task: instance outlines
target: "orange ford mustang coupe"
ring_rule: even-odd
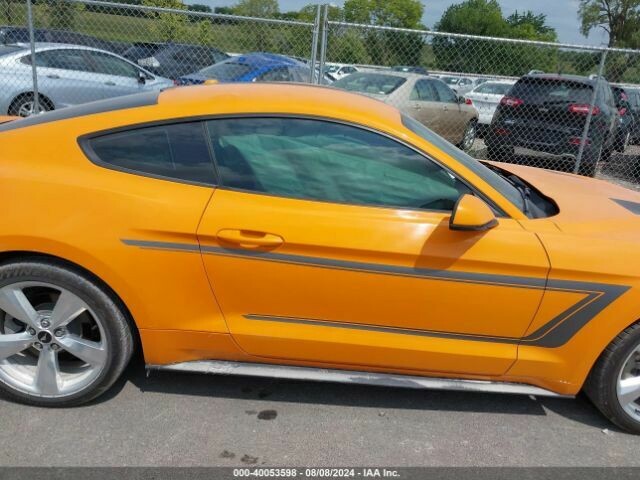
[[[35,405],[71,407],[103,394],[121,374],[138,344],[149,368],[429,388],[571,396],[584,389],[605,415],[626,430],[640,432],[640,194],[602,181],[514,165],[481,164],[392,107],[369,98],[322,87],[265,84],[182,87],[65,109],[0,124],[0,179],[3,202],[0,229],[0,387],[9,397]]]

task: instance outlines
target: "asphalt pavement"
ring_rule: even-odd
[[[640,438],[616,430],[582,395],[574,400],[456,392],[428,391],[241,377],[153,372],[148,379],[140,361],[135,361],[112,391],[89,405],[71,409],[48,409],[24,406],[0,399],[0,466],[388,466],[640,466]]]

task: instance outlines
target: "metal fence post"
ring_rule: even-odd
[[[603,78],[604,68],[608,51],[603,49],[600,61],[597,75],[595,87],[591,96],[590,105],[582,135],[573,173],[578,174],[583,157],[584,152],[588,139],[588,135],[595,105],[597,100],[598,90],[601,78]],[[594,158],[594,162],[598,160],[598,158]]]
[[[27,0],[27,17],[31,55],[32,76],[34,100],[32,113],[36,114],[40,113],[40,106],[38,89],[37,68],[36,63],[35,42],[35,38],[33,16],[33,8],[31,0]]]
[[[323,7],[324,9],[322,23],[322,32],[320,54],[319,69],[318,80],[317,84],[321,84],[323,76],[323,72],[326,59],[326,53],[328,38],[328,26],[329,28],[328,20],[329,4],[325,4]]]
[[[320,27],[321,9],[321,5],[317,4],[316,15],[313,30],[311,52],[310,72],[310,76],[309,83],[315,83],[315,78],[316,74],[315,72],[317,52],[319,31]]]

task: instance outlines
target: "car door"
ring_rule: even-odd
[[[417,120],[421,123],[440,135],[446,134],[443,122],[442,111],[442,105],[438,100],[438,96],[431,80],[421,79],[415,82],[405,106],[401,109]]]
[[[434,88],[437,92],[441,108],[442,128],[444,133],[441,135],[454,144],[458,144],[462,139],[469,120],[469,116],[467,111],[462,109],[457,97],[456,93],[443,82],[436,80],[432,80]]]
[[[100,75],[93,72],[83,49],[60,48],[62,49],[50,49],[37,52],[35,56],[39,83],[42,92],[47,92],[58,108],[60,107],[90,102],[104,98],[104,78]],[[30,63],[31,57],[27,56],[25,62]]]
[[[425,156],[387,136],[354,126],[317,119],[245,117],[211,120],[207,124],[221,182],[202,218],[198,232],[205,268],[231,333],[243,351],[260,358],[411,370],[497,374],[505,372],[516,358],[516,345],[534,316],[542,296],[548,261],[538,239],[513,220],[501,217],[498,227],[485,232],[450,231],[448,223],[452,207],[461,194],[473,191],[463,181]],[[513,277],[525,274],[530,277],[529,288]]]

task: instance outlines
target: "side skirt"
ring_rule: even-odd
[[[555,397],[574,398],[570,395],[562,395],[539,387],[516,383],[441,378],[369,372],[267,364],[210,360],[208,361],[194,361],[165,365],[147,365],[147,369],[153,370],[176,371],[199,373],[248,376],[344,383],[405,388],[500,393]]]

